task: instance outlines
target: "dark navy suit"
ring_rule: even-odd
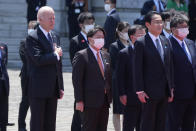
[[[196,104],[195,93],[196,73],[196,48],[194,42],[188,39],[184,39],[185,43],[187,46],[191,56],[192,62],[192,64],[189,60],[186,54],[181,46],[176,39],[172,36],[169,37],[172,46],[174,69],[174,80],[175,84],[174,93],[174,100],[170,105],[169,117],[170,125],[170,131],[178,131],[180,126],[182,131],[193,131],[194,115],[195,117],[196,111]]]

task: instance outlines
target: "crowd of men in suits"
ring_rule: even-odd
[[[164,11],[164,3],[156,10],[150,8],[141,10],[145,13],[142,25],[130,25],[126,22],[119,22],[121,21],[115,8],[116,0],[105,0],[105,9],[108,13],[103,29],[95,25],[96,21],[92,13],[86,12],[79,15],[78,20],[81,32],[70,40],[70,57],[73,68],[72,77],[75,99],[74,113],[73,117],[71,131],[106,131],[107,127],[109,114],[108,110],[110,103],[110,97],[112,94],[113,110],[113,122],[115,131],[121,131],[120,119],[120,115],[123,114],[123,123],[122,127],[123,131],[149,131],[193,131],[196,111],[195,84],[196,84],[195,59],[196,47],[194,41],[187,38],[189,31],[189,19],[185,13],[172,10]]]
[[[113,102],[113,122],[115,131],[121,131],[120,116],[123,115],[123,123],[122,127],[123,131],[164,131],[193,131],[196,118],[196,49],[195,42],[187,38],[189,31],[189,19],[185,13],[174,11],[163,11],[164,7],[163,3],[154,11],[147,11],[143,19],[143,25],[131,25],[127,22],[121,21],[116,9],[116,0],[105,0],[104,8],[108,12],[106,20],[103,28],[99,26],[95,25],[96,20],[92,13],[88,12],[84,12],[79,14],[77,19],[80,30],[79,34],[71,38],[69,50],[70,54],[70,59],[73,68],[72,75],[72,79],[74,90],[74,111],[71,128],[71,131],[107,131],[110,104]],[[51,7],[43,6],[37,10],[37,22],[29,20],[28,34],[27,39],[21,42],[19,53],[23,62],[23,66],[21,72],[22,98],[20,106],[18,124],[19,122],[19,131],[26,131],[25,117],[29,107],[31,112],[30,131],[56,131],[56,115],[58,99],[62,99],[64,94],[64,88],[62,72],[62,50],[60,46],[59,38],[53,30],[55,23],[55,12]],[[0,43],[0,131],[6,131],[6,127],[8,123],[8,109],[9,79],[6,68],[7,62],[7,46]]]

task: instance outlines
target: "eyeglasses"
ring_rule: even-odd
[[[186,26],[182,27],[175,27],[175,29],[187,28],[189,28],[189,26]]]
[[[152,20],[151,23],[158,24],[163,24],[163,21],[161,20]]]

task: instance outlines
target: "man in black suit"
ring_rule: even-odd
[[[41,8],[43,6],[45,6],[47,2],[47,0],[26,0],[27,6],[28,6],[27,9],[27,23],[28,23],[33,20],[37,20],[37,13],[40,7]]]
[[[71,64],[72,62],[74,57],[77,52],[88,47],[88,45],[87,34],[89,30],[94,28],[95,20],[95,19],[92,13],[88,12],[84,12],[80,14],[78,18],[78,22],[81,29],[81,31],[78,36],[73,37],[70,41],[70,45],[69,50],[70,58]],[[75,110],[75,101],[74,103],[74,112],[72,121],[71,130],[72,131],[80,131],[81,129],[81,120],[80,116],[79,111]]]
[[[62,98],[64,93],[63,90],[62,61],[61,63],[62,49],[58,46],[61,46],[55,34],[51,31],[54,27],[55,21],[54,11],[51,7],[45,6],[38,11],[38,15],[39,27],[34,31],[28,35],[26,41],[26,45],[28,60],[29,83],[28,88],[28,97],[30,102],[31,116],[30,131],[55,131],[57,102],[57,98]]]
[[[89,43],[89,48],[77,52],[73,60],[73,68],[72,79],[74,88],[74,92],[76,103],[76,110],[79,110],[81,115],[82,123],[82,131],[107,131],[107,127],[109,114],[109,107],[112,99],[111,92],[111,79],[110,62],[110,58],[108,53],[100,50],[103,46],[104,44],[104,33],[105,35],[103,28],[99,27],[95,27],[95,28],[89,31],[87,35],[87,36]]]
[[[105,49],[108,51],[110,44],[111,44],[116,41],[115,33],[116,31],[117,26],[120,21],[120,18],[117,12],[116,11],[116,0],[105,0],[105,7],[104,5],[105,10],[109,13],[107,13],[107,17],[104,25],[104,29],[106,33],[105,39],[105,43],[104,48]]]
[[[0,131],[4,131],[8,130],[6,128],[8,121],[8,104],[9,88],[9,79],[7,71],[8,52],[7,45],[3,43],[0,42]]]
[[[146,35],[135,42],[135,47],[134,70],[134,85],[139,99],[143,104],[141,124],[141,131],[165,131],[165,123],[168,101],[173,101],[173,95],[172,91],[174,84],[173,85],[172,60],[170,46],[171,46],[169,42],[165,37],[160,35],[163,27],[163,22],[161,17],[159,13],[153,11],[148,13],[145,17],[145,24],[148,29],[148,33]]]
[[[173,58],[174,64],[174,80],[175,84],[174,93],[174,101],[170,104],[169,119],[170,127],[170,131],[179,131],[180,127],[182,131],[193,131],[195,115],[196,115],[196,83],[196,48],[194,42],[186,38],[189,32],[188,29],[188,17],[183,14],[175,16],[177,17],[172,18],[171,23],[172,36],[170,36],[170,41],[172,45]]]
[[[83,12],[88,11],[88,0],[66,0],[66,6],[68,7],[67,16],[68,14],[67,21],[68,19],[69,35],[69,39],[73,38],[74,37],[79,34],[80,30],[80,28],[79,24],[77,20],[79,15]]]
[[[160,0],[149,0],[145,2],[141,10],[141,15],[145,15],[149,12],[152,11],[156,11],[160,13],[164,11],[166,7],[166,3],[164,1]]]
[[[169,37],[171,34],[170,23],[172,15],[173,14],[169,11],[165,11],[161,13],[161,16],[164,23],[163,28],[161,35],[165,36],[166,38],[170,38]]]
[[[95,19],[92,13],[88,12],[84,12],[80,14],[78,18],[78,22],[81,29],[81,31],[77,36],[73,37],[70,41],[70,46],[69,48],[70,60],[72,64],[72,61],[76,53],[77,52],[88,47],[88,45],[87,34],[89,30],[94,28],[95,20]]]
[[[21,102],[19,108],[18,123],[18,127],[19,131],[27,131],[26,128],[26,123],[25,121],[26,117],[29,107],[29,102],[27,94],[28,87],[29,75],[27,69],[28,68],[27,65],[27,59],[25,46],[26,44],[26,40],[21,40],[19,50],[19,54],[22,62],[22,66],[21,71],[19,77],[20,75],[21,81],[21,85],[22,95]],[[37,21],[30,21],[28,25],[28,34],[30,34],[35,29],[37,25]]]
[[[133,72],[134,52],[134,44],[137,39],[145,35],[145,29],[143,26],[139,25],[132,25],[128,31],[129,37],[131,41],[130,46],[127,48],[121,50],[119,54],[119,59],[117,69],[117,80],[119,90],[119,94],[121,103],[125,106],[123,117],[124,117],[123,122],[123,131],[134,131],[134,128],[136,128],[136,131],[140,131],[140,126],[141,108],[141,104],[138,98],[134,88],[133,85]]]

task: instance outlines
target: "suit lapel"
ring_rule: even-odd
[[[124,48],[125,48],[125,47],[120,40],[117,41],[118,45],[118,49],[120,50]]]
[[[154,54],[156,55],[153,55],[157,60],[163,64],[162,59],[161,61],[161,57],[154,44],[153,41],[149,35],[148,33],[145,37],[146,39],[146,41],[145,42],[148,47],[151,48],[151,52]]]
[[[192,64],[192,65],[196,65],[196,54],[195,49],[196,49],[193,44],[188,41],[185,39],[185,42],[187,46],[191,56]]]
[[[165,62],[169,53],[170,48],[169,50],[169,44],[168,46],[169,43],[165,41],[162,37],[161,35],[160,38],[162,46],[164,53],[164,62]]]
[[[37,30],[38,35],[38,39],[41,43],[47,50],[45,51],[52,52],[53,50],[53,49],[50,43],[44,34],[40,29],[39,27]]]
[[[171,40],[173,46],[176,47],[177,53],[181,53],[185,60],[186,61],[190,64],[191,64],[190,61],[189,61],[187,56],[186,55],[186,54],[182,48],[179,44],[177,40],[175,38],[171,37],[170,41]]]
[[[0,51],[1,55],[0,53],[1,57],[0,62],[1,62],[1,66],[2,68],[5,64],[6,66],[6,61],[5,63],[6,59],[6,54],[5,47],[1,45],[0,46]]]
[[[93,53],[90,48],[87,48],[88,57],[89,59],[89,63],[94,65],[95,66],[95,70],[102,76],[101,70],[100,69],[97,61]],[[104,77],[102,77],[102,78],[103,78]]]
[[[115,13],[116,13],[116,9],[114,10],[109,14],[111,15]]]
[[[56,35],[51,31],[51,36],[53,40],[53,43],[56,43],[59,47],[60,45],[60,41],[58,40]]]
[[[84,37],[80,32],[78,36],[78,41],[79,45],[81,48],[82,49],[89,47],[88,46],[88,41],[86,41]]]

